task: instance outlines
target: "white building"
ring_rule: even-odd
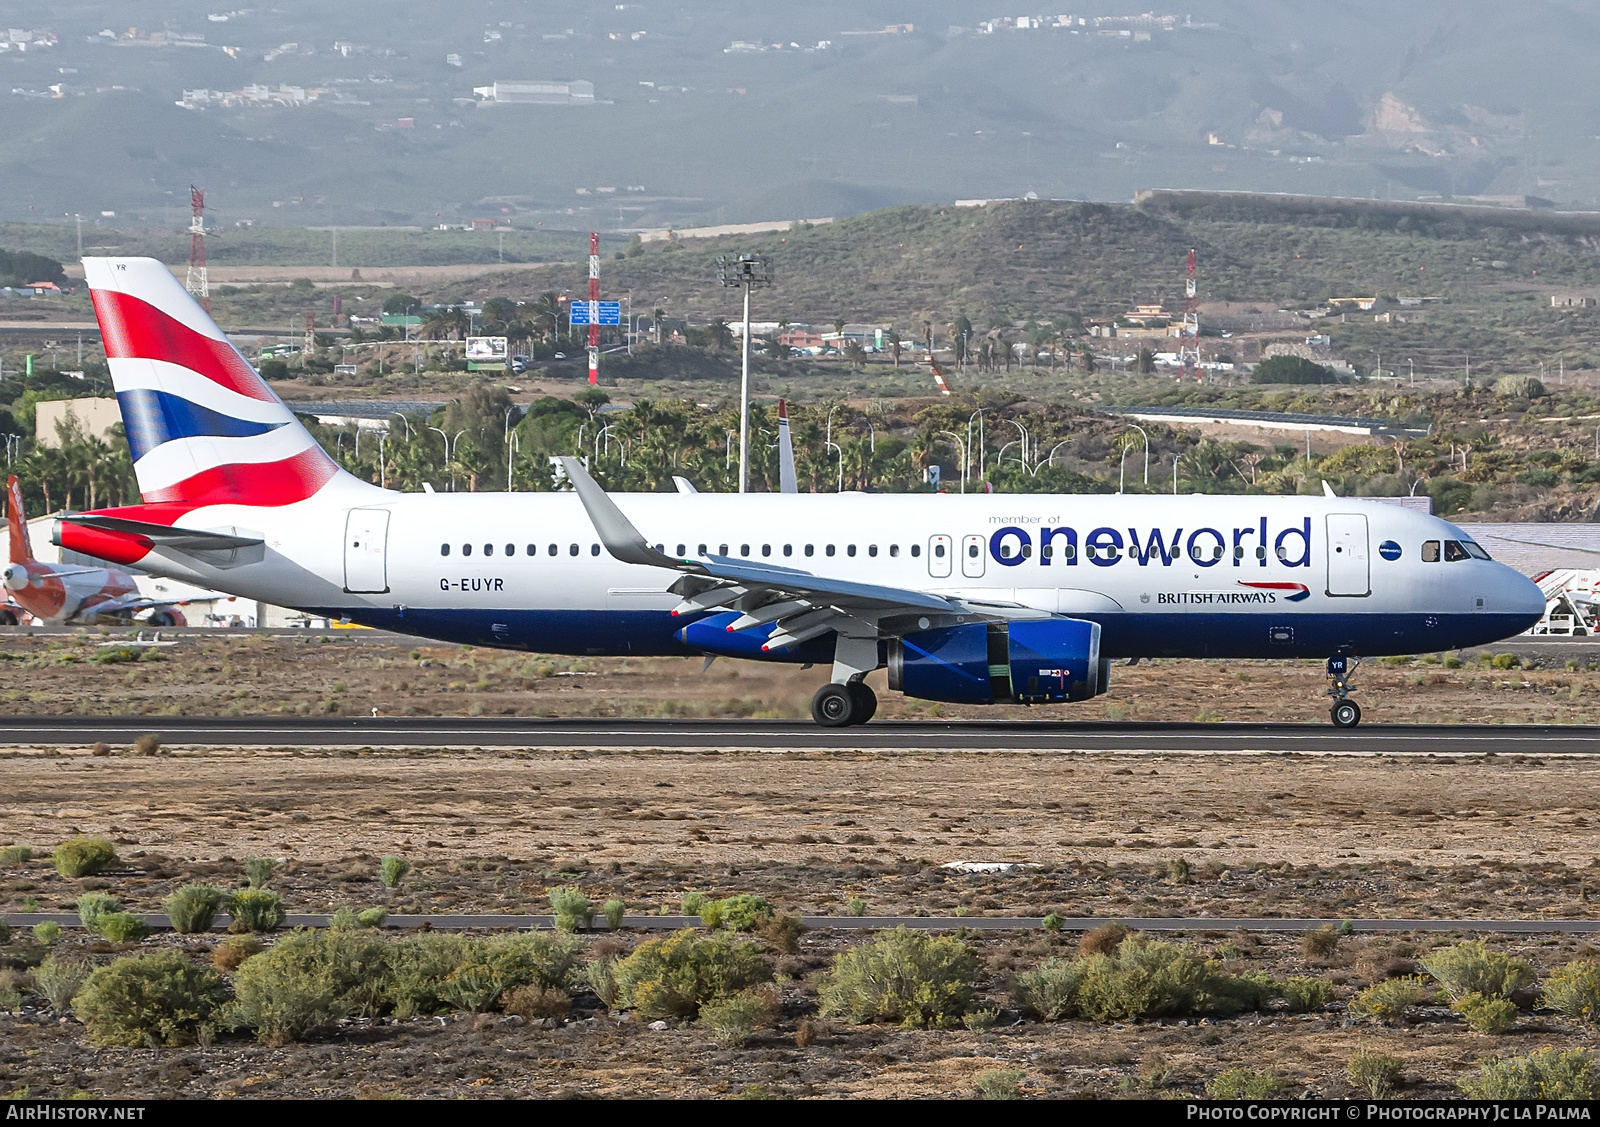
[[[481,99],[495,103],[592,105],[596,101],[593,82],[574,80],[570,81],[497,81],[491,86],[473,88],[473,93]]]

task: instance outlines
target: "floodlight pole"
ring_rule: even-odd
[[[748,467],[747,454],[749,423],[749,383],[751,286],[744,284],[743,303],[742,358],[741,381],[739,490],[740,494],[748,492]]]
[[[749,374],[751,289],[771,283],[771,275],[767,259],[762,255],[746,254],[735,257],[722,256],[717,259],[719,279],[724,286],[741,286],[744,290],[740,417],[740,444],[739,493],[748,493]]]

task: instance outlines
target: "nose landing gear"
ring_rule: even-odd
[[[1354,672],[1360,659],[1350,655],[1342,654],[1328,658],[1327,673],[1330,683],[1328,694],[1335,699],[1329,715],[1334,726],[1341,728],[1354,728],[1359,724],[1361,716],[1360,706],[1348,697],[1354,687],[1352,681]]]

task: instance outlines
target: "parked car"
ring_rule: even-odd
[[[522,373],[527,371],[528,365],[528,357],[521,355],[515,355],[510,358],[509,365],[511,371],[517,373]]]

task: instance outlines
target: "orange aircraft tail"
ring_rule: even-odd
[[[13,475],[8,478],[7,494],[8,498],[9,562],[18,563],[34,561],[34,557],[26,528],[26,520],[21,491],[17,477]]]

